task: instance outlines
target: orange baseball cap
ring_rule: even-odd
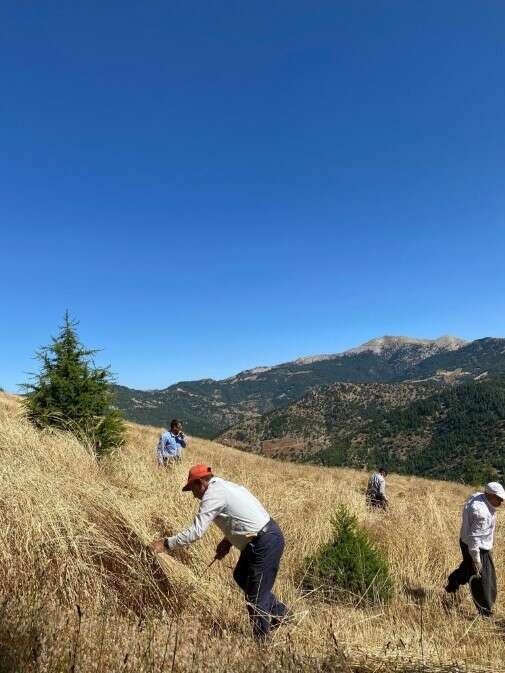
[[[204,464],[197,464],[190,468],[186,485],[182,489],[183,491],[187,491],[191,490],[191,483],[196,480],[208,476],[213,476],[211,467]]]

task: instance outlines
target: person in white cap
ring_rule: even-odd
[[[460,545],[463,559],[459,567],[450,574],[445,589],[448,593],[455,593],[460,586],[470,582],[471,593],[476,606],[480,613],[486,616],[491,615],[497,592],[495,569],[491,553],[496,522],[496,508],[500,507],[505,497],[505,490],[499,482],[490,482],[485,487],[484,493],[479,492],[471,496],[465,503],[463,510],[462,523],[460,535]]]

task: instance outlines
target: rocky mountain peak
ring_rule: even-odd
[[[339,358],[343,356],[355,355],[360,353],[371,352],[379,356],[384,354],[389,356],[396,352],[403,351],[408,352],[410,347],[420,353],[423,353],[423,357],[428,357],[437,353],[457,350],[470,342],[455,336],[444,335],[435,339],[418,338],[406,336],[399,336],[385,335],[380,337],[375,338],[342,353],[313,355],[300,358],[294,361],[293,364],[300,365],[311,364],[317,362]]]
[[[344,355],[351,355],[369,351],[379,355],[386,352],[389,354],[393,351],[397,351],[402,349],[406,349],[411,346],[421,350],[426,350],[431,355],[441,351],[451,351],[459,349],[468,343],[468,342],[458,337],[447,335],[442,336],[436,339],[415,338],[406,336],[396,336],[384,335],[384,336],[373,339],[359,346],[345,352]]]

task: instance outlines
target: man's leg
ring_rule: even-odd
[[[491,616],[493,606],[496,600],[497,593],[496,574],[492,557],[489,551],[485,550],[480,550],[481,558],[482,568],[480,577],[476,577],[472,578],[470,586],[473,599],[478,610],[483,616]]]
[[[248,559],[249,563],[246,592],[246,599],[248,603],[248,609],[255,637],[260,640],[269,634],[271,617],[275,618],[277,622],[286,614],[287,610],[286,606],[276,598],[272,591],[279,567],[280,561],[284,548],[284,540],[282,532],[274,521],[269,531],[248,544]]]
[[[370,508],[375,509],[382,509],[386,510],[387,506],[382,494],[371,494],[367,499],[367,503]]]
[[[473,574],[474,570],[473,565],[473,561],[469,553],[467,545],[460,540],[460,546],[462,554],[462,561],[457,569],[456,569],[448,576],[448,582],[445,588],[448,593],[452,593],[457,591],[461,585],[468,583],[470,578]]]
[[[377,506],[385,511],[387,510],[387,502],[385,498],[382,494],[378,494],[377,498],[378,500],[378,502]]]
[[[239,558],[233,573],[233,577],[235,581],[242,591],[246,592],[247,585],[248,571],[248,566],[249,564],[247,556],[248,545],[245,549],[241,551]]]

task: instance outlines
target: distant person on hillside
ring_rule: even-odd
[[[170,430],[163,433],[160,437],[157,449],[157,455],[158,465],[162,466],[166,465],[175,460],[180,460],[182,453],[182,449],[186,448],[187,442],[184,434],[182,430],[182,423],[176,419],[172,419],[170,426]]]
[[[470,582],[470,588],[474,602],[479,612],[485,616],[491,615],[497,593],[496,576],[494,565],[491,553],[496,522],[496,508],[500,507],[505,497],[505,490],[499,482],[490,482],[485,487],[484,493],[480,492],[474,494],[466,501],[463,508],[462,523],[460,534],[460,546],[463,558],[460,566],[449,575],[448,583],[445,589],[448,593],[454,593],[463,585]]]
[[[369,479],[366,494],[366,500],[369,507],[387,509],[389,502],[386,496],[385,489],[385,478],[387,475],[387,471],[385,468],[381,467],[378,471],[373,473]]]
[[[191,491],[194,497],[202,501],[192,526],[183,532],[151,543],[150,548],[155,553],[174,550],[194,542],[203,536],[212,522],[220,528],[224,536],[217,546],[214,560],[222,560],[234,545],[241,551],[233,574],[234,580],[244,592],[255,639],[261,641],[267,637],[271,629],[280,626],[284,618],[290,618],[286,607],[272,592],[284,548],[284,536],[279,526],[269,515],[258,500],[244,487],[214,476],[210,467],[200,464],[190,468],[188,479],[182,491]]]

